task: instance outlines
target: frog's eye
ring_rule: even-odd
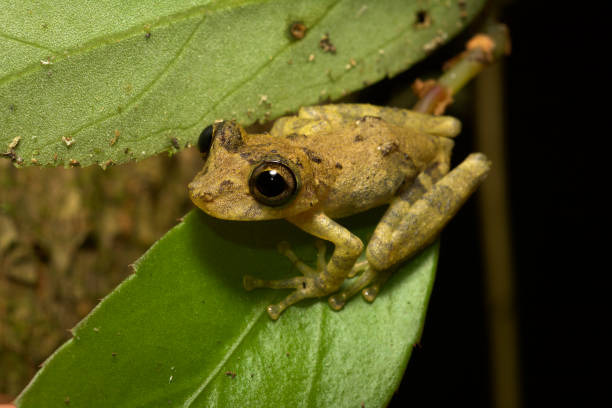
[[[198,148],[202,154],[209,154],[210,148],[212,142],[213,130],[213,126],[209,125],[202,131],[199,137],[198,142]]]
[[[271,206],[279,206],[288,202],[294,197],[298,190],[298,181],[294,172],[286,165],[278,161],[265,161],[255,167],[251,174],[249,181],[250,192],[255,199],[261,203]]]

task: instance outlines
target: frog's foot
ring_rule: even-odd
[[[382,286],[388,279],[391,275],[393,270],[391,269],[386,270],[378,272],[378,276],[373,280],[371,281],[369,286],[362,291],[362,297],[369,302],[373,302],[380,291],[380,289]]]
[[[338,310],[342,309],[346,302],[348,300],[361,290],[363,289],[362,293],[363,297],[368,301],[372,303],[379,292],[381,287],[391,274],[392,270],[376,271],[364,261],[367,264],[363,268],[363,272],[353,281],[348,284],[343,290],[329,298],[329,304],[334,310]],[[362,288],[368,286],[366,289]]]
[[[262,288],[285,289],[292,288],[297,289],[279,303],[268,306],[267,311],[271,318],[276,320],[285,309],[303,299],[323,296],[333,291],[327,290],[320,280],[320,272],[326,269],[325,252],[325,244],[322,240],[315,243],[318,251],[317,260],[317,269],[313,268],[301,262],[292,250],[287,242],[281,242],[278,246],[278,251],[289,258],[304,276],[297,277],[279,280],[264,280],[245,275],[243,279],[243,284],[246,290],[252,290],[258,288]]]

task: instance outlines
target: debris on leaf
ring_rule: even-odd
[[[70,137],[62,136],[62,141],[67,145],[65,146],[69,147],[76,142]]]
[[[329,52],[330,53],[335,54],[337,50],[335,46],[331,41],[328,33],[327,33],[320,39],[319,44],[320,48],[325,52]]]
[[[295,39],[300,40],[298,39],[303,39],[306,33],[307,29],[307,28],[304,23],[300,22],[295,22],[290,25],[289,32],[291,36]]]

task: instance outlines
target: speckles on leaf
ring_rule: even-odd
[[[21,139],[21,136],[16,136],[16,137],[12,139],[8,146],[8,150],[14,150],[18,145]]]
[[[100,167],[104,170],[105,170],[109,167],[113,165],[114,163],[112,159],[108,159],[107,161],[101,164],[100,163]]]
[[[368,7],[367,5],[362,5],[360,9],[357,12],[355,16],[358,18],[360,17],[367,11]]]
[[[151,36],[151,28],[150,24],[145,24],[143,28],[145,32],[145,36],[144,34],[145,40],[148,40]]]
[[[260,99],[258,103],[260,105],[271,106],[270,102],[268,100],[268,96],[266,95],[260,95]]]
[[[15,163],[19,165],[23,163],[23,159],[20,157],[16,155],[15,149],[19,143],[22,137],[18,136],[17,136],[9,143],[7,147],[8,147],[7,151],[4,153],[0,153],[0,157],[4,157],[8,158]]]
[[[468,14],[466,8],[466,0],[458,0],[458,4],[460,11],[460,16],[462,19],[466,19],[468,16]]]
[[[307,28],[305,24],[301,22],[297,21],[291,24],[289,28],[289,33],[293,39],[299,40],[304,38],[305,34],[306,34]]]
[[[176,137],[172,137],[170,140],[171,143],[175,150],[180,150],[180,145],[178,139]]]
[[[335,165],[335,168],[340,169],[344,168],[343,167],[341,163],[337,162]]]
[[[117,129],[115,129],[114,132],[114,136],[110,141],[110,145],[111,147],[115,145],[118,140],[118,139],[120,135],[120,131]]]
[[[423,50],[427,52],[431,52],[438,48],[439,46],[443,44],[448,37],[448,33],[441,31],[443,30],[438,30],[437,35],[428,42],[427,43],[423,45]]]
[[[62,135],[62,141],[67,145],[65,146],[69,147],[76,142],[70,137],[64,136],[63,137]]]
[[[431,18],[427,10],[418,10],[416,13],[415,27],[418,28],[425,28],[430,26],[431,24]]]
[[[335,45],[332,43],[329,34],[330,33],[326,33],[321,39],[319,42],[319,47],[325,52],[332,53],[330,54],[335,54],[337,50],[336,49]]]
[[[363,136],[360,134],[356,134],[354,138],[354,142],[360,142],[364,140]]]

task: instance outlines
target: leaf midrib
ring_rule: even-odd
[[[217,375],[221,369],[232,356],[236,350],[251,331],[256,324],[261,318],[261,316],[265,314],[265,308],[258,307],[253,319],[249,322],[243,331],[237,338],[224,356],[217,365],[204,380],[200,386],[186,399],[183,405],[184,408],[191,407],[193,403],[197,398],[206,388],[209,384]]]

